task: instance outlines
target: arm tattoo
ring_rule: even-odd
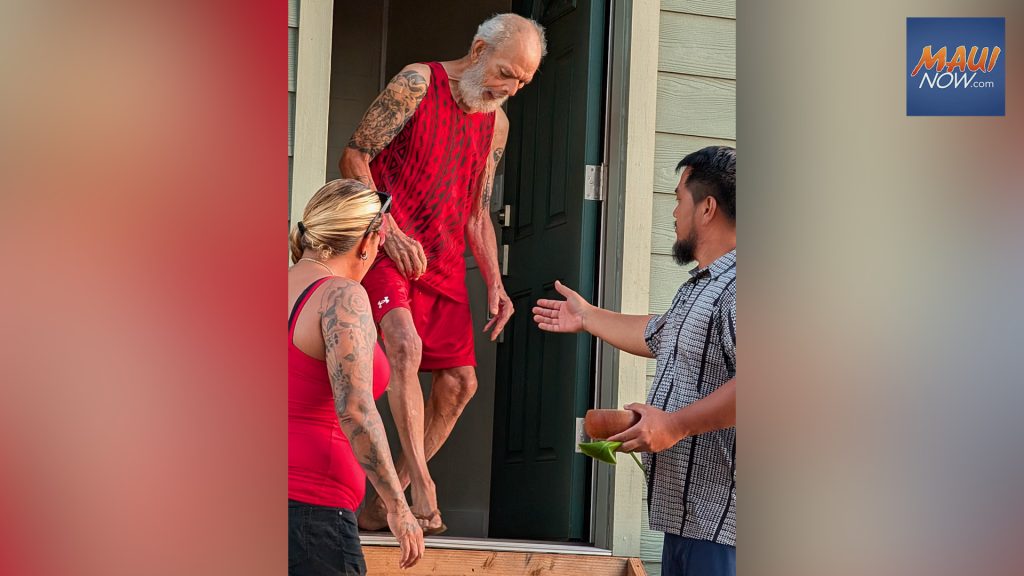
[[[409,70],[401,72],[393,78],[386,88],[369,107],[347,146],[369,155],[371,159],[380,153],[402,129],[411,117],[426,94],[427,81],[419,72]]]
[[[325,346],[325,356],[337,414],[341,425],[361,466],[379,491],[383,486],[381,480],[398,485],[383,425],[374,405],[373,392],[373,357],[377,336],[366,294],[356,282],[339,278],[333,281],[325,292],[321,306],[321,325]]]
[[[484,187],[482,191],[481,200],[480,211],[485,214],[489,211],[491,199],[493,191],[494,176],[499,162],[503,153],[503,148],[498,148],[493,151],[492,158],[494,162],[488,162],[485,168],[486,173],[483,182]]]

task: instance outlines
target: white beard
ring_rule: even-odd
[[[476,64],[471,66],[464,72],[458,85],[459,93],[464,104],[474,113],[484,113],[493,112],[500,108],[508,98],[508,96],[489,100],[483,96],[486,90],[484,86],[485,78],[485,61],[481,60]]]

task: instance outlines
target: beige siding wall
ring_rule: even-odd
[[[735,145],[735,0],[662,0],[660,17],[655,149],[654,197],[651,246],[650,313],[660,313],[666,310],[679,286],[687,277],[686,269],[672,262],[674,189],[678,181],[674,166],[688,153],[708,145],[720,144]],[[661,533],[647,530],[646,503],[644,504],[641,555],[649,575],[660,575]],[[649,388],[656,364],[650,360],[647,364],[647,383]]]
[[[289,206],[291,201],[291,194],[293,161],[294,139],[295,109],[296,83],[296,69],[298,38],[299,10],[299,0],[288,0],[288,176]]]

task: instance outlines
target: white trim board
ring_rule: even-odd
[[[613,551],[584,544],[566,544],[541,541],[446,537],[442,536],[431,536],[425,538],[425,548],[490,551],[499,552],[523,552],[599,556],[611,556]],[[398,546],[397,542],[392,535],[381,533],[361,533],[359,537],[362,546]]]

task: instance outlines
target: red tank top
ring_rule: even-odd
[[[431,78],[425,96],[403,129],[370,163],[373,180],[380,190],[390,193],[393,198],[391,213],[399,227],[422,244],[428,261],[427,272],[418,280],[444,292],[449,282],[464,283],[465,228],[486,163],[492,141],[495,117],[494,113],[466,113],[458,107],[451,92],[448,76],[440,62],[430,62]],[[382,250],[377,258],[386,257]]]
[[[365,494],[365,474],[355,457],[348,440],[340,427],[335,408],[326,362],[307,355],[294,345],[293,340],[295,322],[308,299],[329,277],[315,281],[299,297],[289,319],[288,386],[288,498],[310,504],[355,510],[361,503]],[[373,360],[373,397],[378,399],[387,388],[390,372],[388,362],[378,343]]]

